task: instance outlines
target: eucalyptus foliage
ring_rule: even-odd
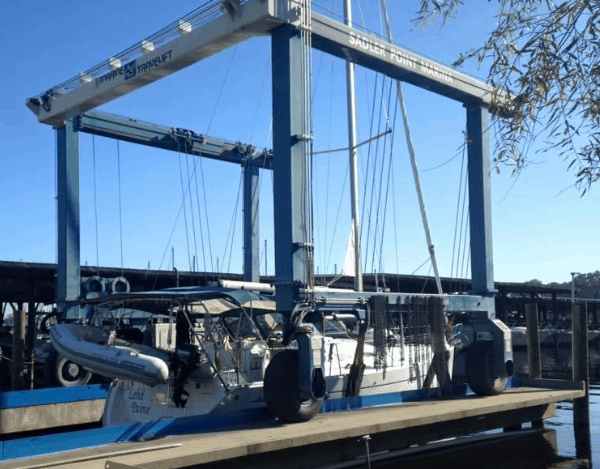
[[[529,162],[528,151],[533,139],[542,138],[541,151],[556,152],[569,163],[569,168],[575,171],[576,179],[575,183],[583,195],[600,176],[600,0],[573,0],[558,4],[551,0],[487,0],[498,2],[497,24],[484,44],[461,55],[454,65],[460,66],[467,60],[477,60],[480,66],[489,67],[488,83],[504,92],[496,97],[508,95],[508,101],[496,99],[495,114],[498,128],[494,160],[498,164],[511,164],[517,172]],[[421,0],[421,6],[416,22],[422,25],[437,17],[444,23],[458,12],[464,3],[460,0]]]

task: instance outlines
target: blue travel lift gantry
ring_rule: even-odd
[[[112,57],[93,69],[26,101],[40,122],[53,125],[57,130],[58,188],[58,259],[57,302],[66,319],[76,317],[80,296],[79,155],[78,131],[88,131],[104,117],[99,134],[157,146],[184,140],[201,155],[235,162],[245,167],[244,275],[247,280],[258,280],[257,184],[259,167],[272,168],[274,175],[276,307],[287,319],[287,341],[297,340],[299,348],[299,380],[290,387],[290,392],[308,401],[323,399],[325,392],[320,364],[311,360],[318,341],[311,341],[312,323],[329,314],[358,316],[363,322],[371,309],[400,313],[416,296],[400,293],[316,292],[312,283],[312,246],[305,214],[307,191],[304,181],[309,157],[306,142],[310,137],[307,105],[303,97],[306,80],[306,34],[314,48],[460,102],[466,108],[472,283],[471,295],[440,295],[427,304],[434,310],[432,325],[438,382],[443,392],[448,392],[450,383],[444,358],[444,313],[455,314],[461,320],[463,349],[455,358],[455,374],[465,374],[472,388],[481,394],[494,394],[503,390],[513,369],[509,329],[495,318],[489,162],[489,107],[502,100],[502,95],[482,82],[402,48],[311,11],[309,1],[267,0],[223,0],[207,7],[205,16],[184,17],[170,27],[171,37],[154,35],[120,55]],[[88,112],[98,106],[177,71],[250,37],[269,34],[272,38],[273,152],[257,157],[248,154],[248,146],[232,144],[228,150],[211,152],[206,149],[216,140],[187,132],[160,137],[150,136],[159,128],[145,129],[137,122],[132,136],[122,132],[123,120]]]

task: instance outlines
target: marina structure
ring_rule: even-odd
[[[225,413],[211,412],[205,425],[214,431],[220,418],[234,420],[227,397],[261,385],[264,369],[264,400],[269,410],[283,422],[305,422],[285,429],[283,439],[268,430],[235,430],[230,436],[232,443],[219,449],[215,442],[193,443],[188,451],[179,440],[158,448],[158,459],[111,461],[121,449],[110,448],[100,457],[103,467],[191,467],[264,452],[291,460],[290,447],[317,449],[325,437],[328,448],[370,434],[415,445],[477,429],[514,428],[531,421],[536,428],[552,411],[553,402],[586,398],[585,383],[520,383],[527,387],[504,392],[514,371],[510,331],[495,315],[489,176],[489,108],[502,113],[505,98],[480,81],[312,11],[310,1],[254,0],[224,0],[207,3],[204,8],[168,27],[169,34],[156,35],[68,81],[28,100],[26,104],[41,122],[57,128],[58,221],[57,324],[51,331],[53,345],[75,363],[79,356],[90,367],[101,361],[120,360],[120,373],[108,393],[131,391],[130,400],[140,399],[146,388],[135,387],[139,374],[123,376],[129,366],[144,375],[143,367],[152,361],[160,371],[148,385],[154,387],[168,370],[167,391],[153,394],[152,400],[157,406],[174,404],[181,409],[203,392],[207,380],[219,381]],[[430,295],[399,292],[319,289],[315,281],[311,181],[311,52],[314,48],[458,101],[466,107],[469,186],[471,283],[468,294],[442,293],[440,279],[436,275],[437,293]],[[107,280],[96,278],[82,291],[79,212],[79,132],[86,132],[166,149],[185,148],[188,153],[240,164],[244,170],[245,240],[244,280],[256,284],[258,277],[257,175],[260,168],[273,171],[275,231],[275,302],[272,311],[282,317],[266,336],[251,338],[231,335],[231,346],[222,330],[228,320],[205,305],[205,292],[182,290],[141,293],[137,298],[111,280],[114,297],[103,298]],[[182,129],[150,125],[93,111],[96,107],[197,62],[253,35],[270,35],[272,55],[273,151],[257,152],[251,145],[229,142]],[[154,305],[168,297],[167,314],[177,325],[177,344],[173,353],[125,340],[110,332],[91,337],[77,320],[96,321],[98,313],[134,300]],[[321,421],[318,411],[359,407],[372,397],[404,399],[389,392],[366,394],[360,384],[370,376],[372,387],[394,377],[393,366],[404,366],[404,353],[414,356],[397,376],[417,376],[417,391],[425,392],[423,398],[451,396],[460,382],[486,398],[468,397],[454,401],[441,400],[394,409],[392,420],[386,411],[366,411],[373,421],[366,424],[358,413],[341,413]],[[101,433],[122,442],[188,432],[198,428],[200,414],[171,416],[124,423],[124,429],[113,425],[85,436],[98,442]],[[81,454],[20,461],[23,467],[76,464],[98,459]],[[341,350],[351,343],[327,332],[326,325],[334,322],[353,340],[354,360],[342,367]],[[227,353],[234,356],[243,349],[260,363],[245,369],[234,360],[224,365]],[[229,290],[221,295],[235,305],[239,333],[246,305]],[[241,422],[248,423],[248,407],[241,407]],[[339,373],[331,373],[337,346]],[[366,346],[367,331],[373,334],[373,346]],[[107,367],[98,365],[93,371],[109,374]],[[448,339],[447,321],[456,323]],[[339,391],[342,397],[328,401],[328,397]],[[175,447],[179,456],[164,453]],[[414,340],[427,335],[427,344]],[[90,344],[74,347],[78,340]],[[427,245],[433,259],[433,245]],[[138,445],[133,451],[147,451]]]

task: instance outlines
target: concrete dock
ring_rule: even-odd
[[[11,437],[15,434],[27,434],[27,432],[38,432],[47,430],[81,426],[97,423],[101,421],[106,399],[107,385],[89,385],[76,388],[51,388],[32,391],[16,391],[5,393],[0,393],[0,439]]]
[[[368,448],[371,453],[405,448],[429,442],[498,428],[517,429],[529,422],[537,422],[555,415],[555,403],[579,398],[584,395],[583,384],[571,382],[544,380],[524,380],[522,387],[510,389],[498,396],[480,397],[469,395],[447,400],[437,400],[319,415],[309,422],[297,424],[282,424],[276,421],[222,431],[181,436],[173,436],[151,441],[112,444],[28,458],[10,460],[0,463],[0,469],[15,468],[30,469],[46,467],[101,469],[138,469],[244,467],[282,467],[293,468],[322,466],[365,456],[366,449],[365,438],[368,434]]]

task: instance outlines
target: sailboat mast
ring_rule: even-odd
[[[354,76],[354,64],[350,61],[346,61],[347,100],[348,114],[349,158],[350,170],[350,177],[351,203],[353,230],[354,250],[354,287],[355,291],[363,291],[363,283],[361,265],[360,240],[359,211],[358,174],[356,124],[355,83]],[[345,0],[344,5],[344,13],[346,25],[352,27],[352,11],[351,0]]]
[[[439,274],[435,252],[430,232],[429,226],[419,175],[409,122],[403,94],[402,86],[400,81],[396,80],[397,95],[399,102],[402,114],[406,138],[417,195],[428,248],[433,269],[437,288],[439,295],[443,295],[443,291]],[[386,0],[380,0],[381,9],[385,22],[388,42],[393,45],[393,39]]]

